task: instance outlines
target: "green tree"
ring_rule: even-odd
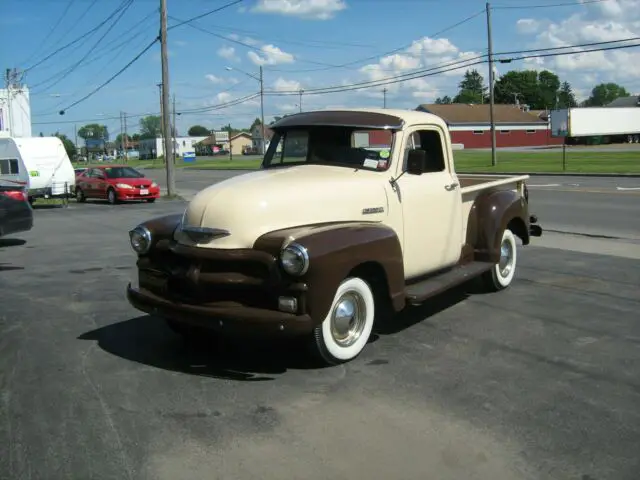
[[[160,136],[162,132],[161,123],[161,116],[151,115],[150,116],[146,116],[140,119],[139,123],[140,129],[140,139],[146,139],[156,138]]]
[[[483,103],[486,97],[487,87],[484,86],[484,81],[483,76],[475,69],[465,71],[463,79],[459,84],[459,93],[453,98],[453,103]]]
[[[533,70],[525,70],[521,71],[511,71],[507,72],[496,81],[495,88],[495,95],[496,103],[511,104],[515,103],[516,97],[520,103],[529,105],[533,109],[541,109],[554,108],[560,91],[561,84],[558,76],[551,72],[544,70],[540,72]]]
[[[577,106],[577,101],[575,95],[569,82],[564,81],[562,84],[558,93],[558,103],[557,108],[562,109],[567,108],[571,108]]]
[[[69,158],[73,160],[75,158],[77,151],[75,144],[65,135],[57,132],[53,135],[58,137],[62,142],[67,154]]]
[[[256,118],[251,125],[249,130],[252,131],[257,126],[261,125],[261,121],[260,118]]]
[[[92,139],[97,139],[104,140],[105,142],[109,140],[109,136],[107,126],[93,123],[82,126],[77,133],[79,137],[85,140]]]
[[[193,136],[197,137],[202,136],[209,136],[210,134],[210,130],[205,127],[201,125],[194,125],[189,128],[188,133],[189,136]]]
[[[611,83],[602,83],[594,87],[589,98],[584,102],[585,106],[603,106],[608,104],[618,98],[630,96],[629,92],[623,87],[618,84],[610,82]]]
[[[435,103],[436,104],[450,104],[452,103],[452,99],[448,95],[444,95],[446,96],[436,98]]]

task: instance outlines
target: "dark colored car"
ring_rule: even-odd
[[[28,199],[28,195],[24,186],[5,183],[0,180],[0,237],[10,234],[32,230],[33,225],[33,211]]]
[[[75,194],[78,202],[83,202],[90,198],[99,199],[107,199],[111,205],[121,201],[134,200],[144,200],[151,203],[160,197],[160,188],[154,181],[146,177],[140,172],[130,166],[122,165],[110,165],[89,168],[76,176],[76,187]]]

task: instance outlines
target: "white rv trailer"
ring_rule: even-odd
[[[38,137],[18,138],[12,137],[0,138],[0,179],[12,183],[23,185],[27,188],[30,203],[36,198],[62,197],[75,191],[75,172],[62,142],[58,137],[51,137]]]

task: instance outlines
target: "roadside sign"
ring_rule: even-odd
[[[185,152],[183,156],[183,161],[186,162],[195,162],[196,158],[195,152]]]

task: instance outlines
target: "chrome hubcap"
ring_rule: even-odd
[[[348,292],[340,297],[333,310],[331,316],[331,334],[336,343],[343,347],[348,347],[354,344],[360,338],[366,322],[366,308],[365,303],[361,296],[354,292]]]
[[[501,246],[500,260],[498,265],[501,277],[507,277],[512,269],[513,261],[513,251],[511,243],[505,239]]]

